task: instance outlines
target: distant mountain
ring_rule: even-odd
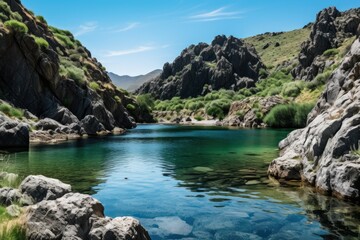
[[[117,86],[132,92],[138,88],[143,84],[148,81],[157,77],[161,74],[162,70],[158,69],[155,70],[150,72],[144,75],[135,76],[131,76],[125,75],[120,76],[114,73],[108,71],[108,75],[116,86]]]

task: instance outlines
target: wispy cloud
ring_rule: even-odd
[[[80,25],[78,31],[73,34],[77,37],[94,31],[97,29],[98,25],[96,22],[87,22],[87,23]]]
[[[194,21],[213,21],[229,19],[236,19],[243,18],[243,16],[241,14],[244,12],[236,11],[227,11],[227,7],[222,7],[212,11],[195,15],[189,17],[189,19],[193,20]]]
[[[133,29],[140,25],[140,23],[136,22],[132,23],[129,24],[125,27],[118,29],[117,29],[112,32],[125,32]]]
[[[108,51],[108,53],[104,56],[107,57],[112,57],[128,55],[144,52],[151,51],[156,49],[165,48],[169,47],[171,45],[154,46],[151,45],[147,46],[139,46],[135,48],[128,49],[116,51]]]

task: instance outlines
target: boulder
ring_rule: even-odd
[[[100,202],[88,195],[76,193],[69,193],[55,200],[43,201],[28,208],[27,211],[26,229],[27,239],[31,240],[46,239],[89,239],[96,240],[115,239],[124,240],[128,239],[141,240],[148,240],[150,238],[146,230],[142,228],[138,221],[132,218],[117,218],[113,219],[104,217],[104,207]]]
[[[103,124],[99,122],[99,121],[96,117],[92,115],[88,115],[83,119],[81,121],[82,126],[87,134],[92,135],[97,135],[99,132],[104,131],[105,131],[105,128]]]
[[[34,176],[36,175],[30,175],[24,179],[20,185],[20,189],[21,193],[30,197],[33,203],[40,202],[44,200],[53,200],[59,198],[67,193],[71,192],[71,186],[60,181],[56,179],[48,178],[40,175]]]
[[[4,113],[0,113],[0,148],[28,148],[29,146],[29,126],[16,120],[11,119],[3,114]]]
[[[10,206],[11,205],[14,203],[19,202],[22,196],[21,192],[17,189],[15,189],[6,187],[4,188],[0,188],[0,205]]]
[[[55,130],[59,128],[60,129],[64,127],[65,126],[61,124],[54,120],[49,118],[39,120],[35,125],[35,128],[38,130]]]

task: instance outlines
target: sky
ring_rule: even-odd
[[[133,76],[147,73],[155,69],[161,69],[164,63],[173,61],[187,46],[201,42],[211,43],[215,36],[220,34],[231,35],[242,38],[266,32],[288,31],[303,27],[307,23],[315,21],[316,13],[322,9],[331,6],[335,6],[341,11],[360,6],[360,0],[220,0],[100,0],[22,0],[23,4],[37,15],[44,16],[49,25],[64,29],[70,30],[92,53],[108,70],[120,75],[129,75]]]

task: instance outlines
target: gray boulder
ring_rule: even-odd
[[[20,186],[21,193],[28,196],[32,198],[33,204],[45,200],[53,200],[63,196],[67,193],[71,192],[71,186],[60,181],[56,179],[49,178],[39,175],[38,176],[30,175],[24,179]]]
[[[21,123],[16,120],[11,119],[3,114],[1,112],[0,115],[0,148],[28,148],[29,144],[29,128],[27,124]]]
[[[99,120],[94,116],[92,115],[88,115],[83,119],[81,121],[82,126],[87,134],[92,135],[98,135],[96,134],[102,131],[105,131],[105,128],[103,124],[99,122]]]
[[[0,189],[0,205],[10,206],[11,205],[14,203],[19,202],[22,196],[21,192],[17,189],[15,189],[6,187]]]
[[[38,121],[35,125],[36,129],[41,130],[55,130],[59,128],[63,128],[65,126],[54,120],[49,118],[45,118]]]
[[[140,240],[146,240],[150,238],[146,231],[143,229],[137,220],[130,218],[119,218],[113,219],[104,217],[104,207],[100,202],[88,195],[76,193],[69,193],[55,200],[47,201],[43,201],[27,209],[27,219],[26,227],[27,239],[31,240],[46,239],[52,240],[59,239],[84,239],[99,240],[104,239],[125,240],[129,239]]]

